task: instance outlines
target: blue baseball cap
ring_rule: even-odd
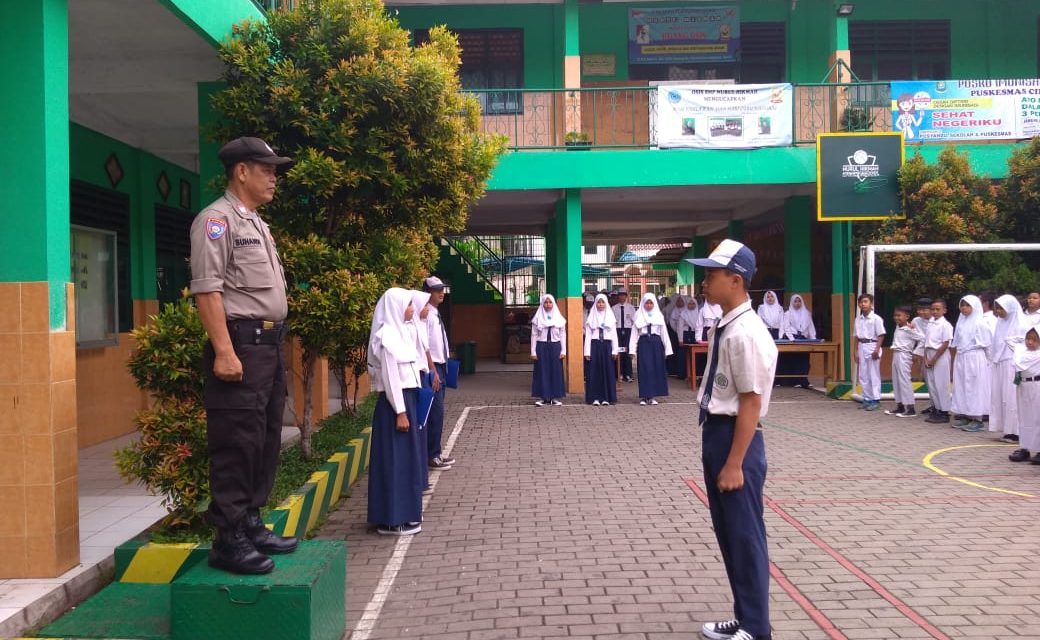
[[[686,259],[686,261],[700,267],[725,269],[742,276],[746,283],[750,283],[757,269],[755,254],[747,247],[741,243],[727,238],[721,242],[707,258]]]

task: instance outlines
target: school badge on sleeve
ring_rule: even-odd
[[[206,224],[207,237],[212,240],[216,240],[222,237],[225,233],[227,229],[227,222],[221,219],[212,217],[207,219]]]

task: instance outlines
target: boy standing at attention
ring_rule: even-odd
[[[932,423],[949,423],[949,412],[951,400],[950,391],[950,357],[948,349],[953,336],[953,326],[945,319],[946,305],[945,300],[935,299],[931,306],[931,318],[926,335],[924,364],[925,370],[925,381],[928,387],[933,411],[926,421]]]
[[[705,485],[712,522],[734,598],[734,618],[728,621],[703,624],[702,635],[712,640],[772,640],[769,617],[769,562],[763,511],[763,488],[767,467],[760,419],[767,414],[777,361],[777,347],[761,319],[752,309],[747,290],[756,269],[755,254],[741,243],[726,239],[706,259],[690,259],[692,263],[706,268],[703,290],[708,303],[721,305],[722,317],[714,322],[709,334],[708,362],[699,398],[699,422],[702,428],[702,457]]]
[[[923,354],[924,344],[924,335],[916,330],[910,322],[910,307],[901,305],[895,310],[894,317],[896,325],[891,348],[892,352],[892,368],[891,375],[895,399],[897,403],[894,410],[886,410],[885,414],[900,417],[911,417],[916,415],[914,392],[911,380],[911,373],[914,359]]]
[[[883,320],[873,312],[874,297],[870,294],[861,294],[858,299],[860,313],[855,320],[855,339],[858,346],[858,356],[857,377],[862,390],[863,398],[862,410],[873,411],[880,408],[880,393],[881,389],[880,370],[880,360],[885,331]]]

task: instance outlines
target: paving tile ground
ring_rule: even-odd
[[[731,598],[703,497],[694,396],[676,380],[669,399],[657,407],[636,406],[634,385],[625,385],[620,406],[587,407],[575,396],[564,407],[531,407],[528,373],[486,373],[462,378],[462,389],[449,392],[445,440],[459,424],[451,453],[459,460],[452,470],[434,474],[435,492],[428,498],[422,533],[408,540],[376,536],[365,521],[367,482],[358,482],[344,506],[330,515],[317,538],[348,540],[348,635],[355,640],[404,637],[471,640],[542,638],[661,640],[698,638],[701,622],[730,617]],[[931,638],[1040,638],[1040,497],[1040,467],[1007,461],[1012,446],[997,442],[993,433],[968,434],[946,427],[860,411],[855,403],[830,400],[811,390],[778,389],[765,426],[769,467],[766,513],[773,573],[770,602],[776,640]]]

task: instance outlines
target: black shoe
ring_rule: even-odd
[[[922,409],[921,415],[923,415],[927,416],[932,414],[936,411],[935,410],[933,406],[930,406],[923,410]]]
[[[249,575],[270,573],[275,567],[274,562],[267,556],[259,552],[246,534],[242,523],[237,526],[218,530],[217,534],[210,551],[208,561],[210,566],[232,573]]]
[[[933,410],[926,419],[925,421],[929,423],[944,424],[949,424],[949,416],[942,413]]]
[[[1030,461],[1031,465],[1040,465],[1040,452],[1039,452],[1035,454],[1034,454]]]
[[[1012,452],[1008,457],[1010,461],[1015,462],[1022,462],[1030,460],[1030,454],[1029,450],[1020,448]]]
[[[901,413],[895,414],[899,417],[914,417],[917,415],[913,407],[909,407],[904,409]]]
[[[887,415],[898,415],[902,414],[905,410],[905,406],[899,402],[894,409],[883,411]]]
[[[275,534],[264,525],[258,511],[250,510],[247,514],[244,526],[246,534],[258,551],[267,554],[285,554],[292,553],[298,547],[298,539],[294,537],[284,537]]]

